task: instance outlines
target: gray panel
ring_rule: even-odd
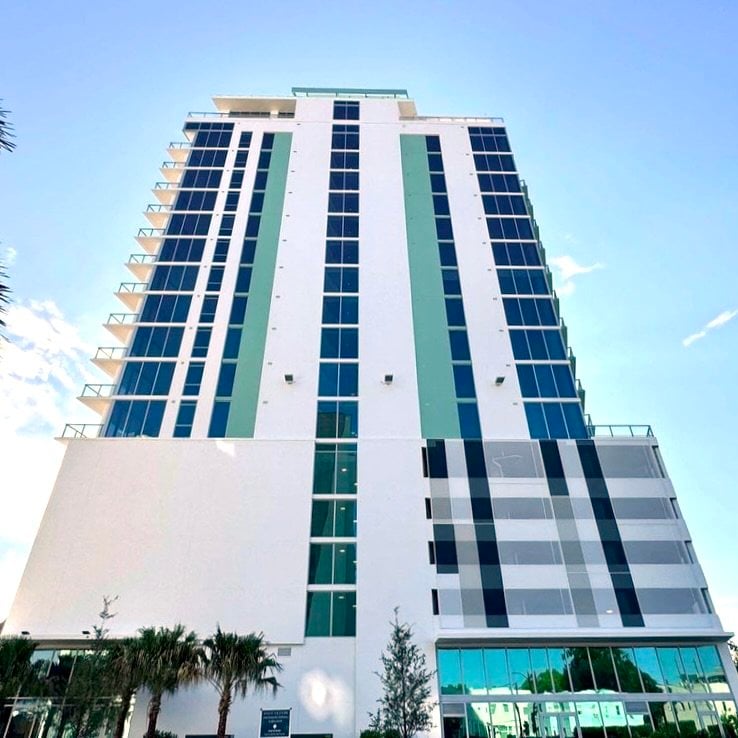
[[[484,444],[485,458],[488,476],[494,478],[539,478],[544,476],[542,461],[540,457],[540,450],[537,444],[529,441],[491,441]]]
[[[630,444],[619,445],[605,444],[596,444],[597,451],[604,478],[659,478],[663,476],[651,446]]]
[[[511,589],[506,591],[506,598],[509,615],[535,615],[558,614],[572,614],[572,605],[568,590],[554,589]]]

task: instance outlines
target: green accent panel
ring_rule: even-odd
[[[254,432],[269,315],[283,210],[292,134],[288,133],[275,133],[256,248],[245,319],[239,350],[226,437],[249,438],[254,437]]]
[[[425,138],[420,135],[401,135],[400,138],[413,319],[422,434],[424,438],[461,438],[460,432],[439,254]]]

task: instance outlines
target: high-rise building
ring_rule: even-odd
[[[291,97],[215,97],[216,112],[189,114],[184,126],[185,142],[171,144],[139,244],[127,265],[137,281],[122,283],[117,294],[129,312],[111,314],[106,325],[122,346],[100,348],[93,361],[111,377],[109,385],[87,385],[80,399],[101,413],[101,427],[68,426],[66,455],[4,632],[30,634],[52,665],[64,649],[81,648],[104,595],[117,595],[111,635],[131,635],[141,626],[184,623],[204,637],[216,628],[263,632],[284,666],[278,697],[257,696],[235,704],[229,729],[238,737],[257,734],[259,707],[292,709],[292,736],[353,737],[366,725],[381,690],[375,675],[396,606],[436,671],[433,737],[456,738],[643,736],[656,729],[725,734],[724,716],[735,715],[737,675],[651,427],[597,426],[590,423],[530,203],[501,119],[420,116],[404,90],[295,89]],[[185,736],[215,733],[217,699],[208,686],[166,700],[159,726]],[[21,698],[8,731],[13,738],[40,734],[42,722]],[[129,733],[141,735],[146,705],[139,699]]]

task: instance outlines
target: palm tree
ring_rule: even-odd
[[[12,124],[7,119],[8,111],[0,107],[0,150],[12,151],[15,147],[15,142],[11,140],[14,136]]]
[[[5,702],[13,699],[23,686],[33,675],[33,665],[31,658],[38,644],[24,637],[0,637],[0,735],[3,733],[10,711]]]
[[[144,671],[141,685],[148,689],[150,696],[148,708],[148,724],[145,738],[155,738],[157,722],[161,708],[162,695],[174,693],[180,687],[194,682],[198,679],[201,649],[198,647],[196,634],[191,631],[187,633],[184,625],[178,624],[173,629],[148,627],[139,630],[140,667]]]
[[[142,685],[144,681],[144,671],[142,665],[142,651],[140,638],[127,638],[116,642],[109,648],[107,656],[108,673],[116,691],[120,696],[121,701],[112,738],[123,738],[126,723],[130,709],[132,699],[135,693]]]
[[[249,689],[255,692],[259,692],[270,689],[274,694],[280,686],[274,674],[282,670],[281,664],[271,655],[267,653],[263,635],[253,633],[243,636],[230,632],[223,632],[218,624],[216,633],[204,641],[205,651],[203,655],[203,675],[215,688],[219,696],[217,738],[225,738],[229,712],[235,696],[245,697]]]

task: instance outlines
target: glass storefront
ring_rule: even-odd
[[[515,648],[439,648],[437,656],[444,738],[645,738],[655,733],[660,736],[694,736],[736,738],[733,727],[736,711],[716,647],[706,646]]]

